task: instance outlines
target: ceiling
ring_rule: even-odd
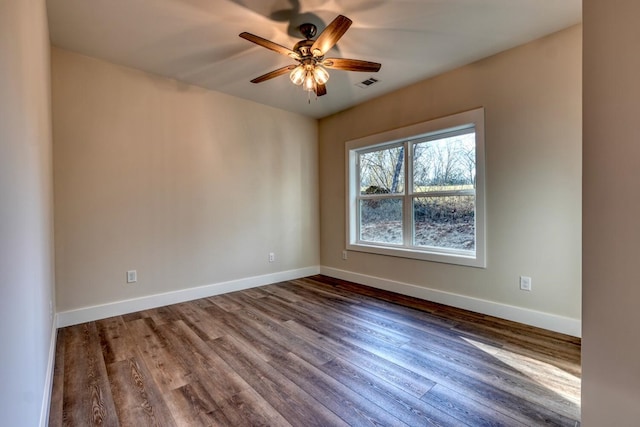
[[[53,45],[83,54],[315,118],[321,118],[405,86],[535,39],[581,22],[582,0],[259,0],[47,0],[51,41]],[[301,87],[293,85],[286,75],[258,84],[249,83],[251,79],[295,61],[238,37],[239,32],[247,31],[290,48],[303,37],[297,32],[297,26],[305,22],[315,23],[319,32],[339,14],[349,17],[354,24],[326,56],[366,60],[381,63],[382,69],[376,74],[331,70],[326,96],[309,98]],[[373,76],[380,81],[364,89],[356,84]]]

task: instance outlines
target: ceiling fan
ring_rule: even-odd
[[[318,96],[324,96],[327,92],[325,85],[329,78],[329,74],[325,68],[351,71],[368,72],[378,72],[382,64],[361,60],[338,58],[325,58],[325,54],[332,48],[351,26],[352,20],[340,14],[321,33],[314,41],[317,30],[315,24],[305,23],[299,26],[299,30],[306,39],[300,41],[291,49],[250,33],[246,32],[240,33],[240,37],[266,48],[296,60],[298,64],[289,65],[275,70],[253,79],[251,83],[259,83],[289,73],[291,81],[297,85],[302,85],[305,91],[313,92]]]

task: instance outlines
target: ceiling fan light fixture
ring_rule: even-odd
[[[314,91],[315,89],[316,81],[315,83],[314,75],[312,71],[307,71],[305,76],[304,78],[303,87],[305,91]]]
[[[300,65],[295,68],[294,68],[290,74],[290,80],[296,85],[300,85],[304,82],[307,72],[306,68],[302,65]]]
[[[313,76],[315,80],[318,84],[324,84],[328,81],[329,77],[329,73],[322,67],[318,65],[316,65],[313,70]]]
[[[302,86],[305,91],[315,93],[318,98],[327,94],[326,83],[329,78],[329,73],[325,68],[353,71],[368,72],[377,72],[382,64],[361,60],[341,58],[325,58],[325,54],[331,50],[352,24],[352,20],[340,14],[314,39],[317,29],[315,25],[307,22],[298,27],[305,38],[294,45],[292,49],[288,48],[256,35],[246,32],[240,33],[240,37],[265,48],[293,59],[299,63],[282,67],[250,80],[254,83],[260,83],[288,73],[291,81],[296,85]]]

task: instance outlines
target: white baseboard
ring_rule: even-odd
[[[58,321],[56,326],[63,327],[134,312],[173,304],[245,289],[256,287],[293,279],[319,274],[320,266],[313,266],[299,269],[280,272],[191,288],[110,303],[61,312],[57,314]]]
[[[55,360],[57,337],[57,315],[54,315],[50,340],[50,344],[45,381],[39,426],[42,427],[46,427],[49,423],[49,416],[52,392],[53,379],[55,366]]]
[[[323,266],[321,270],[321,274],[340,279],[345,280],[372,287],[451,306],[501,318],[577,337],[581,336],[581,320],[514,306],[447,292],[415,285]]]
[[[305,268],[246,278],[137,298],[57,313],[57,327],[63,327],[110,317],[206,297],[318,274],[323,274],[328,276],[447,305],[497,317],[577,337],[581,337],[581,324],[580,320],[476,298],[410,284],[329,267],[314,266]],[[55,353],[55,341],[52,349]],[[54,353],[49,358],[53,359]]]

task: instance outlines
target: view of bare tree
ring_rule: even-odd
[[[366,194],[366,189],[373,186],[386,190],[385,193],[399,193],[404,191],[404,169],[403,165],[404,159],[404,146],[396,146],[375,151],[364,153],[360,155],[360,182],[362,194]]]
[[[426,191],[424,187],[442,187],[475,185],[475,146],[473,134],[465,134],[453,137],[423,142],[414,144],[414,192]]]

